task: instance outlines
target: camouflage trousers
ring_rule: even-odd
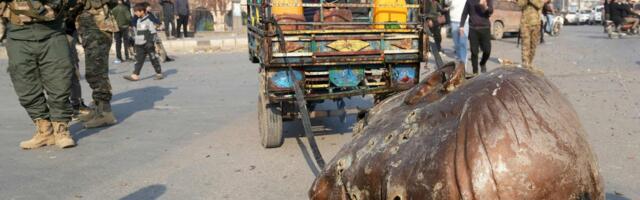
[[[85,29],[80,34],[83,43],[82,44],[85,51],[85,78],[89,84],[92,90],[92,97],[95,102],[103,102],[108,104],[111,100],[112,97],[111,86],[109,78],[109,63],[108,58],[112,41],[112,39],[108,33],[95,29]]]
[[[536,48],[540,41],[540,27],[539,23],[538,25],[522,25],[521,27],[520,34],[522,42],[521,57],[522,55],[522,65],[526,67],[532,67],[533,59],[535,55]]]

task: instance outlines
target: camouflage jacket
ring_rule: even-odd
[[[540,25],[541,23],[541,18],[540,18],[542,7],[543,9],[543,4],[544,4],[542,0],[517,0],[517,4],[521,7],[522,11],[521,24],[521,26],[530,25]]]
[[[0,10],[2,13],[2,17],[8,19],[6,34],[8,38],[19,40],[39,41],[50,37],[57,34],[62,34],[63,26],[62,20],[63,16],[62,13],[68,8],[69,4],[74,3],[66,0],[41,0],[37,1],[25,0],[3,0],[0,4]]]
[[[111,14],[111,10],[115,5],[114,1],[110,0],[78,0],[78,3],[83,5],[83,10],[77,18],[78,30],[81,33],[88,30],[99,30],[105,32],[118,32],[118,27],[117,23],[114,18]]]

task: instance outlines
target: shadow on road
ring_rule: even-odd
[[[139,189],[139,190],[120,199],[121,200],[143,200],[141,199],[148,200],[153,200],[157,199],[166,192],[166,186],[158,184],[154,184],[156,185],[152,185]]]
[[[170,69],[168,70],[167,70],[163,72],[164,78],[166,78],[175,74],[177,74],[178,71],[175,69]],[[152,75],[142,78],[141,80],[144,80],[153,78],[155,75],[156,74]]]
[[[610,193],[606,193],[605,199],[610,200],[632,200],[630,199],[620,195]]]
[[[176,88],[166,88],[155,86],[148,87],[131,90],[114,95],[112,99],[112,110],[119,124],[125,121],[135,113],[141,111],[154,109],[154,103],[162,100],[172,92],[170,91]],[[73,134],[74,132],[74,138],[77,140],[96,134],[103,130],[108,129],[108,127],[89,129],[84,129],[82,123],[74,123],[70,129]],[[125,103],[116,103],[121,100]]]

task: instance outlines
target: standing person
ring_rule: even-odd
[[[69,131],[69,123],[73,112],[69,101],[72,75],[75,71],[70,58],[68,42],[63,29],[64,23],[61,12],[66,11],[68,5],[63,1],[33,1],[25,6],[22,1],[6,1],[7,9],[3,9],[3,16],[10,16],[7,26],[7,54],[9,62],[7,70],[20,103],[33,121],[36,127],[35,135],[29,140],[21,142],[19,146],[24,149],[33,149],[48,145],[55,145],[61,148],[74,147],[75,143]]]
[[[449,13],[451,21],[450,26],[451,24],[452,35],[456,57],[457,61],[462,63],[467,67],[468,56],[467,58],[468,40],[468,35],[469,31],[468,26],[468,20],[463,22],[460,21],[466,2],[466,0],[447,0],[447,4],[449,8]],[[464,31],[458,31],[460,27],[464,27]]]
[[[486,70],[486,65],[491,53],[491,23],[489,19],[493,12],[493,0],[467,0],[460,21],[465,22],[469,16],[469,39],[471,50],[471,56],[473,71],[474,74],[478,74],[478,59],[479,49],[482,49],[483,54],[480,63],[480,71],[484,73]],[[464,24],[460,24],[459,31],[462,36],[465,33]]]
[[[188,0],[176,0],[175,6],[176,12],[178,16],[177,22],[176,35],[178,37],[187,37],[187,29],[190,12],[190,9]],[[182,26],[184,35],[181,35],[181,34],[180,30]]]
[[[156,26],[157,22],[152,21],[149,14],[146,12],[147,7],[143,4],[136,4],[134,7],[134,13],[137,17],[137,21],[135,24],[135,36],[136,60],[135,69],[131,75],[124,76],[125,79],[132,81],[136,81],[140,80],[139,74],[145,61],[147,55],[148,55],[155,70],[156,74],[154,78],[155,80],[159,80],[164,78],[161,69],[160,63],[157,54],[155,50],[155,43],[157,36]]]
[[[69,50],[71,62],[75,69],[73,75],[72,73],[71,86],[70,102],[73,110],[73,119],[75,120],[79,115],[83,114],[87,114],[89,111],[88,107],[84,103],[82,97],[82,91],[80,81],[79,57],[76,47],[79,41],[78,38],[78,34],[75,22],[75,18],[76,18],[81,8],[74,6],[67,11],[69,12],[65,12],[65,31],[67,39],[69,43]]]
[[[522,8],[522,14],[520,28],[520,33],[522,42],[521,49],[522,65],[526,68],[533,69],[533,59],[535,55],[535,51],[540,39],[541,17],[540,17],[543,4],[542,0],[517,0],[517,4]]]
[[[114,32],[114,36],[116,44],[116,59],[114,62],[115,64],[119,64],[123,61],[129,61],[130,60],[128,51],[130,44],[128,39],[129,37],[129,28],[131,21],[132,16],[130,11],[128,7],[124,4],[122,0],[118,0],[118,4],[111,12],[116,21],[119,28],[118,32]],[[124,47],[125,59],[123,60],[122,55],[122,45],[124,42]]]
[[[425,3],[426,14],[427,20],[427,24],[434,38],[435,44],[439,52],[436,53],[442,53],[441,43],[442,41],[441,30],[440,32],[441,27],[441,23],[444,23],[444,20],[440,19],[441,20],[438,19],[442,17],[441,13],[442,9],[438,1],[436,0],[426,0]]]
[[[112,42],[111,34],[118,31],[118,26],[114,19],[109,15],[110,11],[108,10],[107,1],[81,0],[85,7],[77,19],[77,23],[79,24],[78,31],[83,42],[82,44],[85,51],[85,77],[87,81],[92,89],[92,97],[96,107],[87,115],[80,116],[80,120],[84,121],[85,128],[93,128],[112,125],[118,122],[113,114],[110,102],[112,98],[111,86],[109,78],[109,53]]]
[[[174,22],[175,20],[174,16],[175,12],[174,5],[172,1],[170,0],[162,0],[161,3],[163,11],[163,21],[165,29],[165,34],[167,39],[169,39],[171,35],[176,35],[174,34],[176,27]]]
[[[546,18],[546,24],[544,24],[545,30],[549,35],[550,33],[551,35],[554,22],[554,9],[551,1],[549,0],[544,0],[544,4],[543,6],[542,13]]]

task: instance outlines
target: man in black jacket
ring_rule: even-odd
[[[188,0],[176,0],[175,9],[178,16],[177,31],[177,37],[182,37],[181,33],[180,32],[181,27],[183,28],[184,36],[185,38],[187,35],[187,27],[189,19],[190,11],[189,3]]]
[[[170,35],[175,35],[174,31],[175,31],[174,15],[175,11],[173,2],[170,0],[162,0],[161,3],[163,11],[163,19],[165,30],[165,34],[168,40],[170,37]]]
[[[491,53],[491,23],[489,19],[493,12],[493,0],[467,0],[461,18],[461,22],[465,22],[469,16],[469,37],[472,65],[474,74],[478,74],[478,60],[479,48],[481,48],[483,53],[482,58],[480,62],[481,72],[486,72],[486,65]],[[464,23],[461,23],[458,31],[460,31],[461,35],[464,35]]]

